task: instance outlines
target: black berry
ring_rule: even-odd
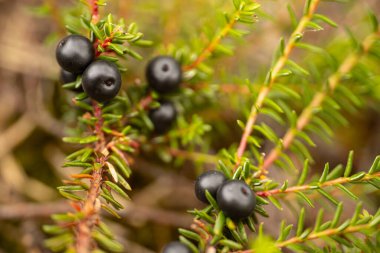
[[[76,81],[78,75],[67,71],[63,69],[61,69],[60,74],[60,79],[63,84],[71,83]]]
[[[256,199],[255,195],[249,186],[244,182],[240,180],[229,180],[222,184],[217,193],[217,202],[220,208],[224,213],[227,216],[233,219],[242,219],[246,218],[251,215],[255,207],[256,203]]]
[[[205,195],[205,191],[208,190],[213,197],[216,198],[216,195],[219,188],[226,180],[226,178],[224,174],[218,171],[212,170],[213,171],[209,171],[205,172],[199,176],[196,180],[195,185],[195,193],[197,198],[201,201],[205,203],[209,203]]]
[[[70,72],[66,71],[63,69],[61,69],[60,74],[60,79],[63,84],[71,83],[76,81],[78,76],[77,74],[74,74]],[[73,91],[79,92],[83,92],[83,89],[81,84],[80,86],[76,88],[72,88]]]
[[[81,74],[86,68],[94,59],[95,55],[95,51],[92,44],[90,40],[83,36],[77,35],[69,35],[60,41],[57,47],[56,52],[56,58],[59,64],[64,70],[77,74]]]
[[[168,93],[176,91],[179,87],[182,80],[182,73],[181,66],[178,61],[173,58],[169,56],[159,56],[149,61],[146,71],[146,76],[149,86],[154,90],[160,93]]]
[[[191,250],[186,246],[180,242],[176,241],[173,241],[165,246],[162,252],[163,253],[191,253]]]
[[[85,71],[82,76],[82,85],[84,90],[88,95],[90,97],[100,102],[104,102],[110,100],[115,97],[118,93],[121,87],[121,76],[119,71],[116,65],[108,61],[100,60],[91,63]]]
[[[167,132],[170,129],[176,118],[177,113],[175,108],[173,104],[171,102],[167,101],[160,101],[160,106],[149,111],[149,117],[152,122],[154,126],[154,129],[157,134],[163,134]]]

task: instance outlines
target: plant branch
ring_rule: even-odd
[[[57,202],[39,203],[29,203],[25,202],[12,204],[6,204],[0,205],[0,220],[19,220],[36,219],[40,218],[45,219],[53,214],[60,213],[66,213],[72,211],[72,207],[68,206],[66,201],[55,201]],[[140,220],[149,221],[159,224],[176,227],[179,226],[188,226],[192,219],[190,215],[179,212],[163,209],[152,206],[141,205],[130,203],[120,214],[128,223],[133,225],[136,219]]]
[[[91,11],[91,22],[96,23],[99,21],[99,7],[97,3],[97,0],[88,0],[90,1],[89,5],[90,3]]]
[[[171,155],[183,158],[194,161],[204,162],[212,164],[216,164],[218,162],[218,158],[214,155],[203,153],[191,151],[169,148],[168,151]]]
[[[335,91],[340,82],[342,77],[350,72],[356,64],[357,64],[361,57],[367,53],[373,44],[378,33],[373,33],[375,34],[371,34],[364,39],[361,49],[348,55],[339,68],[336,72],[329,77],[327,82],[328,88],[324,87],[322,91],[317,92],[308,106],[304,108],[298,119],[295,127],[291,128],[287,131],[282,139],[281,143],[272,149],[267,157],[265,157],[264,161],[260,167],[259,165],[259,170],[255,177],[267,174],[268,169],[278,158],[282,153],[290,147],[296,136],[298,132],[303,130],[308,124],[312,118],[315,112],[315,109],[321,106],[326,98]]]
[[[303,242],[318,239],[326,236],[330,237],[334,235],[341,235],[349,233],[353,233],[369,229],[371,228],[370,224],[364,224],[360,225],[348,226],[346,229],[342,230],[338,228],[333,228],[318,232],[313,232],[309,234],[306,238],[296,237],[294,237],[285,241],[276,243],[277,248],[282,248],[292,244],[302,243]],[[380,226],[377,226],[377,228],[380,228]]]
[[[94,45],[94,46],[96,50],[96,57],[100,56],[103,52],[110,52],[110,50],[107,50],[109,46],[112,42],[114,39],[115,35],[118,31],[120,28],[117,29],[111,32],[112,33],[103,40],[104,41],[99,41],[99,39],[96,39]],[[99,45],[104,51],[97,50]],[[102,43],[99,43],[100,42]]]
[[[97,38],[95,45],[96,47],[96,57],[100,56],[102,53],[102,52],[98,50],[98,45],[105,50],[107,49],[109,45],[112,41],[113,39],[112,35],[109,37],[105,38],[103,42],[100,43],[102,44],[98,44],[99,42]]]
[[[273,67],[271,71],[270,77],[267,85],[263,86],[258,95],[258,97],[252,108],[240,142],[237,152],[237,159],[234,170],[238,167],[240,163],[246,148],[249,136],[252,134],[253,128],[259,113],[260,108],[263,106],[264,101],[268,95],[277,78],[277,76],[280,71],[286,63],[300,35],[303,34],[304,30],[311,19],[320,1],[321,0],[315,0],[310,3],[309,11],[303,16],[298,25],[291,35],[289,40],[284,50],[283,54],[276,62]]]
[[[21,117],[11,126],[5,130],[4,129],[0,135],[0,159],[9,152],[26,139],[33,131],[36,127],[29,114],[27,113]]]
[[[233,16],[230,20],[223,28],[210,42],[199,55],[194,61],[194,62],[187,66],[184,66],[183,69],[184,71],[188,71],[196,68],[205,60],[210,56],[215,49],[220,43],[220,42],[230,31],[238,21],[238,18],[234,18],[239,16],[240,12],[240,10],[239,10],[235,12]]]
[[[55,23],[56,23],[58,31],[60,35],[65,35],[66,33],[65,25],[63,21],[62,17],[59,11],[58,12],[59,8],[57,5],[57,4],[56,0],[45,0],[45,4],[46,4],[50,7],[51,11],[51,16]]]
[[[81,253],[86,253],[90,252],[92,242],[91,238],[91,234],[93,229],[98,221],[98,215],[101,205],[98,199],[99,194],[102,181],[102,168],[98,168],[100,169],[95,169],[92,175],[91,183],[89,192],[81,211],[85,217],[77,224],[76,231],[77,229],[76,238],[76,242],[75,244],[76,252]]]
[[[380,172],[373,174],[367,174],[362,178],[359,180],[353,180],[352,178],[348,177],[342,177],[319,184],[313,184],[297,186],[290,187],[284,190],[278,189],[276,189],[265,191],[256,192],[257,195],[263,197],[267,197],[279,194],[284,194],[288,193],[304,191],[323,188],[326,187],[342,184],[353,182],[363,182],[368,181],[375,178],[379,178],[380,176]]]
[[[332,228],[322,231],[317,232],[315,231],[310,233],[307,237],[303,238],[296,236],[285,241],[281,242],[276,242],[275,245],[278,248],[283,248],[288,246],[289,245],[296,244],[308,241],[319,239],[323,237],[329,237],[333,236],[359,232],[364,230],[368,230],[374,227],[372,225],[368,223],[369,224],[353,225],[349,226],[343,230],[338,228]],[[232,253],[259,253],[254,250],[255,249],[249,249],[251,250],[238,251]],[[375,230],[380,228],[380,226],[375,226]]]
[[[0,205],[0,220],[13,220],[29,219],[44,218],[48,217],[53,214],[58,213],[63,213],[71,211],[71,207],[67,205],[66,200],[61,202],[41,203],[22,203],[8,204]]]
[[[103,179],[102,177],[103,169],[105,165],[107,153],[105,150],[107,145],[103,131],[102,132],[103,121],[101,108],[97,102],[93,101],[93,107],[94,115],[97,119],[94,129],[94,133],[98,136],[99,140],[95,144],[94,150],[97,157],[91,177],[90,182],[90,187],[86,198],[81,209],[82,214],[83,213],[84,217],[76,226],[76,231],[75,246],[76,252],[81,253],[86,253],[90,252],[92,242],[91,235],[93,229],[98,221],[98,217],[101,206],[100,200],[98,199]]]

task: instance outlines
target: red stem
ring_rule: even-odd
[[[237,152],[237,160],[233,169],[236,170],[240,164],[243,156],[246,149],[249,136],[251,135],[260,110],[273,85],[275,84],[278,74],[285,65],[289,58],[292,51],[296,44],[298,35],[303,33],[308,23],[311,19],[320,1],[321,0],[315,0],[311,2],[308,13],[303,16],[298,25],[290,37],[289,41],[285,47],[283,54],[277,61],[272,68],[269,83],[260,90],[257,100],[252,108],[240,142]]]
[[[310,190],[316,186],[308,185],[301,185],[299,186],[295,186],[287,188],[286,190],[276,189],[264,191],[256,192],[257,195],[263,197],[267,197],[278,194],[283,194],[293,192],[305,191]],[[335,185],[348,183],[353,181],[348,177],[341,177],[333,180],[327,181],[323,183],[318,185],[321,188]],[[367,181],[371,179],[380,177],[380,172],[371,175],[367,175],[358,181],[360,182]]]
[[[111,37],[107,37],[100,45],[104,50],[106,50],[111,42],[112,42],[113,38],[111,34]],[[96,57],[100,56],[102,52],[97,49],[99,44],[99,40],[97,39],[94,44],[95,49],[96,53]]]
[[[83,212],[85,218],[78,223],[77,226],[76,242],[75,247],[77,253],[89,253],[92,246],[91,232],[98,222],[98,218],[100,207],[100,202],[98,198],[102,182],[102,168],[94,170],[89,193],[85,202],[82,209],[82,214]]]
[[[89,253],[93,247],[93,243],[91,238],[91,234],[93,229],[97,224],[99,219],[99,212],[101,205],[100,200],[98,199],[103,179],[103,168],[105,164],[106,158],[102,153],[106,147],[106,140],[102,128],[104,120],[102,116],[101,108],[97,102],[93,100],[93,105],[94,115],[97,119],[94,129],[95,134],[100,138],[95,145],[95,152],[97,156],[97,163],[100,163],[100,167],[95,167],[91,175],[90,184],[90,188],[87,196],[83,204],[81,211],[85,217],[76,225],[76,233],[75,248],[77,253]]]
[[[96,23],[98,22],[99,18],[99,7],[97,3],[97,0],[90,0],[91,9],[91,13],[92,19],[91,17],[91,22]]]

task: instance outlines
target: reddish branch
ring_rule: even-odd
[[[45,4],[49,6],[51,11],[51,16],[54,21],[56,24],[59,32],[62,36],[66,35],[66,31],[64,22],[60,12],[59,11],[59,6],[57,6],[57,4],[55,0],[45,0]]]
[[[99,7],[97,3],[99,1],[95,0],[90,0],[91,14],[91,22],[96,23],[99,21]]]
[[[94,116],[98,119],[94,127],[94,132],[99,139],[95,144],[94,149],[97,156],[96,162],[100,165],[94,165],[94,169],[91,175],[90,182],[90,187],[86,198],[83,204],[81,211],[84,217],[76,226],[76,235],[75,246],[76,252],[81,253],[88,253],[92,247],[92,243],[91,234],[93,229],[98,222],[99,217],[99,213],[101,206],[100,200],[98,198],[100,193],[102,182],[102,178],[103,168],[105,164],[107,154],[105,154],[107,145],[105,137],[103,131],[102,132],[103,121],[101,108],[97,102],[93,101]]]
[[[153,98],[151,94],[147,95],[146,97],[142,98],[138,104],[138,107],[144,110],[148,108],[149,105],[153,102]]]
[[[76,224],[75,231],[76,231],[75,246],[76,252],[81,253],[88,253],[94,246],[92,241],[91,234],[99,219],[99,213],[101,206],[100,200],[98,198],[100,194],[103,178],[102,178],[109,150],[118,153],[121,158],[128,164],[131,162],[125,157],[123,153],[114,147],[115,143],[114,141],[108,142],[102,129],[104,122],[101,108],[97,102],[93,101],[93,108],[94,116],[97,120],[93,129],[94,133],[98,138],[98,140],[94,145],[94,150],[97,157],[94,169],[91,175],[85,174],[72,175],[73,178],[90,178],[90,187],[86,198],[82,206],[79,211],[83,213],[84,218]],[[152,99],[153,98],[149,95],[140,102],[138,106],[144,108],[148,106]],[[127,140],[129,145],[133,147],[138,147],[138,143],[132,140]],[[110,134],[119,137],[123,136],[121,133],[115,131]]]
[[[100,169],[95,169],[92,175],[91,183],[89,192],[81,211],[85,217],[77,224],[76,231],[77,229],[76,240],[76,245],[75,243],[76,252],[81,253],[88,253],[92,247],[92,243],[91,234],[93,229],[98,222],[98,218],[99,212],[101,206],[98,198],[102,181],[102,168],[98,168]]]
[[[343,230],[342,230],[338,228],[333,228],[329,229],[319,232],[313,232],[310,234],[305,238],[298,237],[294,237],[288,240],[281,242],[280,242],[275,245],[279,248],[282,248],[292,244],[301,243],[305,241],[313,240],[318,239],[324,237],[331,237],[335,235],[338,235],[350,233],[355,233],[357,232],[372,228],[370,224],[364,224],[362,225],[350,226]],[[378,227],[374,229],[379,229],[379,225]]]
[[[314,109],[320,106],[324,100],[327,95],[326,93],[317,92],[314,97],[310,104],[304,109],[299,118],[296,125],[296,128],[292,128],[287,131],[282,140],[281,149],[280,147],[276,147],[270,151],[269,155],[265,157],[263,164],[260,166],[260,170],[258,176],[266,174],[268,169],[278,158],[281,154],[283,150],[287,150],[290,146],[296,136],[297,132],[303,130],[304,128],[309,122],[314,112]]]
[[[259,94],[259,96],[252,111],[246,124],[237,152],[237,159],[234,170],[235,169],[240,165],[241,161],[242,158],[246,149],[249,137],[252,133],[254,125],[258,116],[258,110],[262,105],[263,104],[265,99],[269,93],[270,89],[270,88],[266,86],[264,87],[263,87]]]
[[[56,213],[66,213],[72,211],[72,208],[68,205],[66,201],[58,201],[60,202],[42,203],[22,203],[6,204],[0,205],[0,220],[10,220],[19,221],[23,219],[36,219],[40,218],[45,219]],[[133,225],[136,219],[146,221],[151,221],[155,223],[173,227],[184,226],[188,226],[192,219],[190,215],[168,210],[166,210],[152,206],[138,205],[130,203],[125,210],[119,213],[121,217],[130,217],[125,220],[130,224]]]
[[[102,52],[98,50],[98,46],[99,46],[105,50],[106,50],[109,45],[112,41],[114,36],[113,33],[108,37],[106,37],[99,45],[99,41],[97,38],[94,43],[94,47],[96,52],[96,57],[100,56]],[[95,24],[98,23],[99,19],[99,5],[96,3],[99,1],[95,0],[90,0],[90,3],[89,3],[91,10],[91,22]]]
[[[305,191],[313,189],[317,186],[320,188],[322,188],[336,185],[348,183],[352,181],[354,181],[348,177],[341,177],[336,179],[328,181],[325,182],[317,185],[305,185],[290,187],[285,190],[277,189],[265,191],[256,192],[257,195],[263,197],[268,197],[274,195],[286,193]],[[372,180],[371,179],[380,177],[380,172],[373,174],[364,176],[361,180],[357,180],[361,182]]]
[[[232,17],[229,23],[226,24],[219,34],[217,34],[214,38],[205,48],[194,61],[194,62],[187,66],[184,66],[182,70],[187,71],[197,68],[204,60],[208,58],[219,44],[222,39],[228,34],[236,23],[237,23],[238,19],[234,17]],[[239,15],[238,11],[235,15]]]
[[[283,54],[277,61],[274,65],[271,71],[271,74],[268,85],[263,86],[259,93],[258,97],[255,103],[252,108],[240,142],[237,152],[237,160],[234,169],[236,170],[240,164],[243,156],[246,149],[248,140],[250,135],[252,134],[253,128],[258,116],[260,108],[263,106],[264,102],[276,80],[277,80],[277,76],[280,71],[285,65],[289,58],[290,54],[295,46],[296,42],[298,41],[299,35],[303,34],[304,30],[307,26],[313,15],[320,1],[321,0],[314,0],[310,5],[308,13],[306,13],[300,21],[297,27],[293,32],[288,43],[285,48]]]
[[[288,149],[293,142],[296,136],[298,131],[302,131],[309,123],[313,116],[316,108],[320,107],[323,103],[328,95],[328,91],[332,95],[340,82],[342,77],[351,71],[358,62],[362,56],[368,52],[372,46],[375,41],[375,37],[378,36],[378,32],[369,35],[365,38],[362,44],[362,48],[359,52],[355,52],[348,55],[339,68],[338,71],[333,74],[328,78],[328,82],[329,88],[325,91],[321,91],[316,93],[308,106],[304,108],[298,119],[295,127],[288,130],[282,139],[283,140],[281,146],[277,146],[270,151],[269,155],[265,157],[263,164],[259,168],[259,172],[254,176],[258,177],[267,173],[268,168],[276,161],[283,151]]]
[[[282,242],[276,242],[275,245],[278,248],[282,248],[286,247],[290,245],[296,244],[318,239],[325,237],[329,238],[333,236],[359,232],[359,231],[363,231],[371,228],[371,224],[363,224],[361,225],[349,226],[343,230],[339,228],[333,228],[327,229],[323,231],[318,232],[316,231],[311,233],[307,236],[304,238],[300,236],[296,236]],[[234,253],[261,253],[254,250],[255,249],[252,249],[248,250],[231,252]],[[376,229],[375,230],[380,228],[380,226],[378,225],[372,228]]]
[[[71,209],[64,200],[63,202],[45,203],[46,204],[34,203],[19,203],[13,204],[7,203],[9,204],[0,205],[0,220],[10,220],[15,219],[15,220],[35,218],[44,218],[48,217],[53,214],[58,213],[62,213],[69,212]]]
[[[99,44],[99,40],[97,38],[96,41],[94,44],[94,45],[96,52],[96,57],[100,56],[102,53],[99,49],[98,51],[98,46],[99,46],[105,50],[106,50],[111,42],[112,42],[113,38],[113,37],[109,36],[111,37],[107,37],[104,41]]]

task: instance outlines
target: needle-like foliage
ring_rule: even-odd
[[[135,157],[142,152],[157,156],[165,162],[180,165],[186,159],[195,160],[201,169],[205,163],[212,164],[229,179],[244,180],[255,193],[257,203],[253,213],[243,220],[232,220],[218,207],[218,201],[207,191],[206,196],[209,204],[206,208],[188,211],[195,218],[189,229],[179,229],[179,240],[193,252],[242,252],[280,252],[286,248],[296,252],[377,252],[380,246],[379,238],[380,210],[371,215],[360,201],[362,193],[380,189],[380,156],[376,157],[370,168],[354,168],[354,152],[350,152],[345,165],[332,166],[327,162],[319,176],[310,173],[314,160],[311,150],[322,140],[331,141],[338,126],[350,126],[349,115],[358,114],[371,100],[378,107],[379,71],[371,66],[380,64],[380,33],[376,16],[369,12],[370,28],[362,28],[367,33],[358,40],[347,28],[345,41],[336,40],[327,46],[315,45],[307,38],[311,31],[322,35],[326,27],[338,28],[340,21],[334,21],[319,11],[319,7],[325,3],[319,0],[306,0],[301,14],[288,4],[289,20],[292,30],[280,40],[269,67],[252,80],[250,76],[236,78],[238,84],[232,88],[240,92],[238,106],[243,116],[237,120],[237,126],[241,128],[241,138],[228,147],[223,148],[215,155],[209,155],[213,131],[222,124],[215,124],[201,111],[207,107],[223,108],[218,98],[223,95],[225,86],[212,84],[218,72],[218,61],[224,57],[234,57],[236,43],[245,39],[258,24],[267,22],[268,13],[261,10],[260,1],[248,0],[232,0],[222,20],[204,26],[201,38],[190,41],[172,41],[162,51],[182,63],[183,83],[179,92],[165,97],[173,100],[178,112],[175,126],[167,134],[153,135],[154,126],[149,117],[149,110],[160,106],[162,95],[138,85],[129,85],[112,101],[102,104],[88,100],[85,93],[77,94],[71,101],[78,111],[77,137],[64,137],[63,141],[77,146],[78,150],[67,156],[64,167],[77,167],[79,171],[58,188],[59,193],[70,201],[73,212],[52,215],[57,225],[46,225],[43,230],[53,236],[45,244],[54,251],[77,252],[126,252],[103,220],[100,210],[103,209],[116,217],[129,199],[131,168]],[[153,46],[152,42],[144,39],[136,24],[118,20],[113,14],[104,15],[98,10],[106,2],[81,0],[82,4],[64,13],[67,32],[87,36],[93,42],[97,59],[115,62],[121,71],[127,71],[126,61],[132,58],[140,61],[142,57],[135,48]],[[261,217],[271,217],[267,209],[271,204],[281,211],[288,205],[298,219],[297,224],[289,224],[285,216],[276,239],[265,233],[266,223]],[[341,195],[346,195],[358,204],[349,219],[344,211],[346,203],[341,201]],[[304,223],[309,210],[319,208],[314,225]],[[81,87],[81,76],[76,81],[62,86],[68,89]],[[289,176],[279,181],[270,173],[277,170]],[[321,208],[321,201],[335,210],[333,215],[324,215],[327,211]],[[302,59],[294,57],[295,51],[303,55]],[[344,47],[344,54],[336,49]],[[279,134],[278,126],[285,130]]]

